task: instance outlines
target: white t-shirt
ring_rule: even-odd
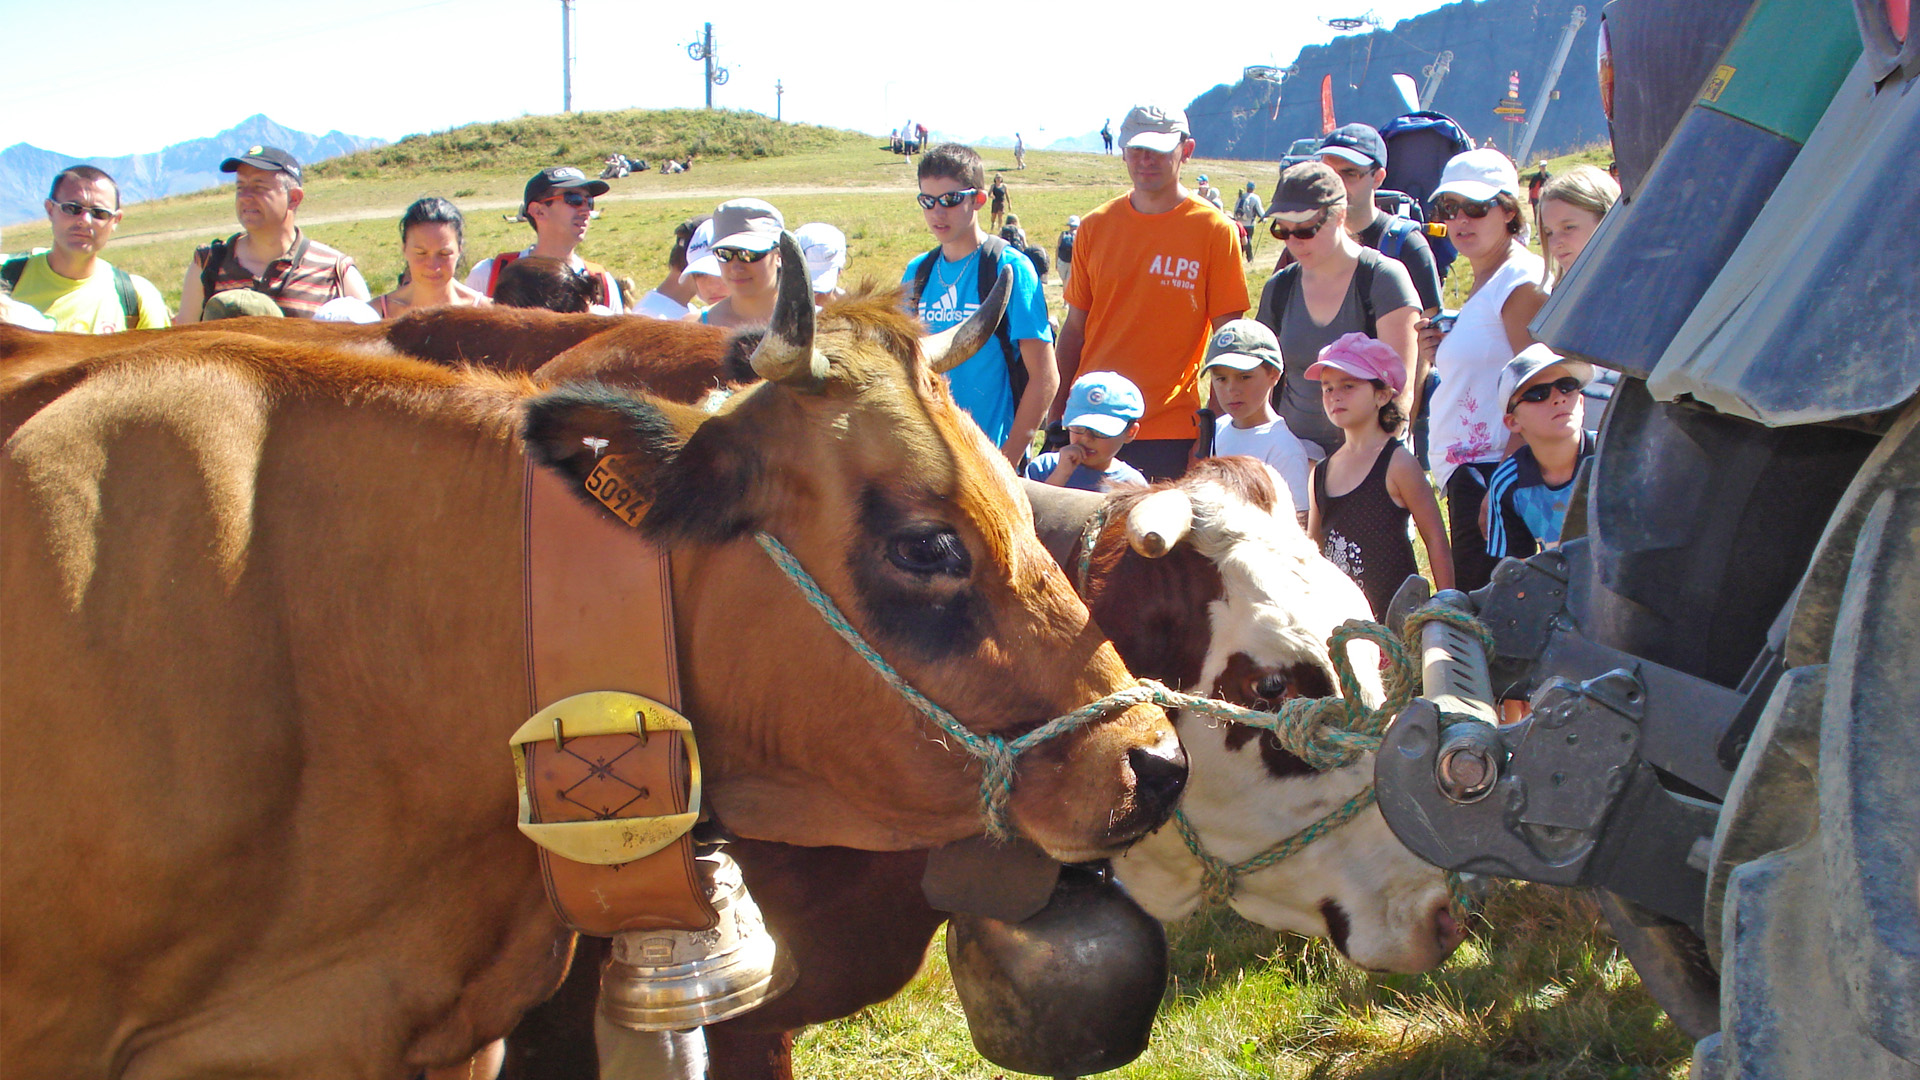
[[[1435,356],[1435,369],[1442,380],[1432,398],[1429,416],[1429,458],[1435,483],[1443,488],[1452,472],[1461,464],[1500,461],[1510,436],[1502,423],[1505,402],[1497,401],[1500,371],[1515,354],[1502,321],[1502,307],[1513,290],[1523,284],[1543,282],[1544,262],[1540,256],[1522,249],[1516,251],[1461,308],[1454,328],[1442,339]]]
[[[465,283],[468,287],[491,297],[490,282],[495,258],[490,257],[481,261],[471,270]],[[600,275],[603,280],[603,295],[617,298],[621,295],[618,285],[611,275],[604,273]],[[576,252],[569,255],[569,265],[576,271],[585,272],[585,262]],[[536,247],[530,244],[518,254],[522,258],[532,255]],[[600,314],[613,313],[603,307]]]
[[[691,312],[690,306],[677,301],[655,289],[648,292],[632,307],[631,313],[648,317],[665,320],[682,320],[688,317]]]
[[[1213,452],[1215,456],[1242,455],[1259,459],[1271,466],[1284,479],[1296,512],[1308,508],[1310,459],[1302,441],[1292,433],[1284,419],[1245,429],[1235,427],[1231,416],[1223,415],[1216,418]]]

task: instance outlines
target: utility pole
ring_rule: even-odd
[[[562,11],[563,90],[563,112],[571,113],[571,73],[574,60],[571,31],[571,14],[574,0],[560,0]]]
[[[1522,133],[1513,159],[1519,167],[1525,168],[1533,142],[1571,49],[1574,39],[1586,20],[1586,8],[1577,5],[1572,11],[1569,23],[1565,28],[1546,78],[1541,85],[1533,110]]]
[[[690,58],[698,62],[703,61],[705,65],[704,89],[705,93],[705,107],[709,110],[713,108],[712,88],[717,85],[725,85],[731,76],[727,68],[718,66],[715,62],[712,23],[704,23],[701,39],[689,45],[687,50]]]
[[[1450,49],[1438,54],[1433,63],[1424,67],[1421,72],[1428,77],[1419,99],[1419,108],[1424,111],[1431,108],[1442,80],[1449,73],[1454,54]]]
[[[782,102],[784,90],[780,80],[776,78],[776,122],[782,121]]]

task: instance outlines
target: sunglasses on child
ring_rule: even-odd
[[[1543,383],[1530,386],[1518,393],[1516,402],[1539,403],[1546,401],[1555,393],[1571,395],[1581,391],[1581,384],[1577,378],[1565,376],[1548,383]]]
[[[1497,204],[1494,200],[1480,201],[1449,199],[1441,199],[1436,209],[1435,220],[1446,221],[1462,214],[1471,219],[1477,220],[1485,218]]]
[[[564,201],[568,207],[593,209],[595,204],[593,197],[576,190],[571,190],[536,201],[544,203],[549,203],[557,201]]]
[[[921,193],[916,196],[917,203],[926,211],[937,207],[953,208],[973,199],[978,193],[978,189],[969,188],[936,195]]]
[[[764,259],[770,254],[772,250],[754,251],[732,247],[720,247],[713,250],[714,258],[723,263],[739,262],[750,263],[756,263]]]
[[[1292,225],[1277,217],[1272,220],[1269,227],[1271,235],[1278,240],[1284,241],[1294,238],[1310,240],[1327,224],[1330,215],[1324,212],[1315,220],[1305,225]]]
[[[90,216],[95,221],[104,222],[109,220],[115,215],[116,211],[105,207],[89,206],[76,202],[63,202],[56,204],[62,213],[70,217],[77,217],[83,214]]]

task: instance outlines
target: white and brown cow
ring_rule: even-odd
[[[1372,617],[1361,589],[1319,554],[1298,526],[1284,486],[1250,458],[1208,462],[1178,487],[1114,498],[1090,579],[1089,604],[1103,626],[1137,625],[1126,566],[1134,552],[1164,560],[1190,550],[1218,573],[1219,592],[1206,606],[1205,652],[1195,672],[1165,670],[1165,676],[1202,695],[1269,710],[1288,697],[1323,697],[1337,692],[1326,640],[1344,621]],[[1442,872],[1413,855],[1393,836],[1377,808],[1370,808],[1287,859],[1239,878],[1230,900],[1234,911],[1266,927],[1329,938],[1356,966],[1405,973],[1431,969],[1462,941]],[[1270,733],[1183,712],[1176,721],[1192,767],[1181,809],[1209,853],[1231,864],[1257,855],[1335,810],[1372,782],[1373,755],[1321,774],[1293,755]],[[1119,879],[1150,912],[1166,920],[1187,915],[1202,902],[1203,869],[1173,827],[1164,827],[1114,862]],[[1379,652],[1373,644],[1359,641],[1351,649],[1353,669],[1370,706],[1380,701]],[[1115,640],[1138,674],[1151,674],[1151,659],[1130,651],[1122,630]]]

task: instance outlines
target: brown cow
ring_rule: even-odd
[[[1186,477],[1153,490],[1104,496],[1026,483],[1038,531],[1048,550],[1083,590],[1091,608],[1134,673],[1250,707],[1270,709],[1281,699],[1334,693],[1325,639],[1343,620],[1369,617],[1365,600],[1351,581],[1317,555],[1298,527],[1284,488],[1270,470],[1250,458],[1208,459]],[[913,978],[945,913],[929,907],[919,887],[925,852],[865,852],[745,842],[731,848],[770,927],[797,963],[801,979],[790,992],[745,1015],[707,1028],[711,1080],[791,1080],[791,1029],[842,1017],[895,995]],[[1444,876],[1399,845],[1375,810],[1335,830],[1301,855],[1244,879],[1234,905],[1256,923],[1328,938],[1360,967],[1423,971],[1442,962],[1463,936],[1448,914]],[[1371,774],[1370,760],[1325,774],[1315,773],[1262,731],[1182,716],[1178,722],[1195,764],[1184,806],[1205,840],[1240,858],[1297,831],[1362,786]],[[574,1080],[595,1075],[590,998],[606,942],[584,938],[567,991],[533,1012],[508,1043],[510,1080]],[[1169,829],[1162,829],[1115,862],[1116,869],[1148,911],[1168,920],[1190,912],[1199,899],[1200,868]],[[1092,557],[1082,560],[1081,536],[1097,513],[1103,515]],[[1378,693],[1378,674],[1364,669],[1361,681]],[[1138,525],[1156,531],[1153,542],[1129,533]]]
[[[389,1077],[465,1059],[553,989],[572,940],[548,909],[531,850],[517,832],[507,736],[523,721],[521,495],[528,458],[578,483],[603,447],[647,468],[645,534],[670,546],[684,711],[699,721],[709,801],[736,833],[787,842],[921,848],[979,831],[978,769],[952,751],[836,637],[748,538],[757,529],[780,536],[883,656],[974,731],[1014,735],[1131,681],[1044,550],[1004,461],[956,411],[891,294],[844,306],[815,339],[801,256],[788,238],[780,316],[753,363],[769,379],[712,414],[590,384],[535,397],[526,381],[210,332],[135,338],[127,352],[94,360],[10,434],[0,460],[0,633],[8,652],[0,676],[0,969],[0,1058],[23,1076],[126,1077],[190,1074]],[[1185,774],[1164,713],[1139,706],[1034,750],[1016,774],[1010,816],[1021,831],[1065,859],[1114,851],[1162,821]],[[986,321],[951,339],[962,355],[988,336]]]

